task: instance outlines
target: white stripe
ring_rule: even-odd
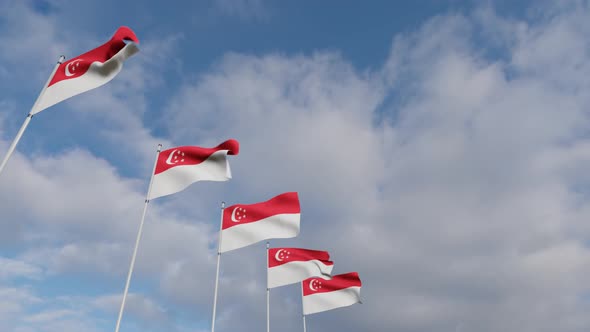
[[[108,60],[103,63],[97,62],[93,62],[86,73],[76,78],[68,79],[58,82],[47,88],[37,103],[31,111],[33,115],[53,105],[76,95],[98,87],[105,84],[111,80],[119,73],[122,68],[123,62],[129,57],[139,51],[137,45],[133,43],[129,43],[123,47],[120,51]]]
[[[290,238],[295,237],[299,234],[300,224],[300,213],[294,214],[278,214],[255,222],[247,223],[231,227],[222,231],[220,252],[225,252],[247,246],[263,240],[274,238]]]
[[[299,282],[311,277],[320,276],[330,276],[333,266],[334,265],[327,265],[318,260],[311,260],[309,261],[295,261],[273,267],[268,269],[268,288],[272,288],[282,286]]]
[[[360,286],[355,286],[331,292],[319,293],[303,296],[303,314],[306,315],[312,314],[352,305],[360,302]]]
[[[205,161],[195,165],[185,165],[173,167],[154,176],[153,182],[149,199],[152,199],[182,191],[190,185],[198,181],[226,181],[231,178],[231,174],[229,170],[229,164],[227,160],[227,156],[228,150],[219,150],[210,155]]]

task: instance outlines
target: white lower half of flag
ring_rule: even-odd
[[[123,66],[123,62],[128,58],[140,50],[135,43],[131,43],[127,45],[111,58],[103,63],[99,62],[93,62],[88,69],[86,73],[78,77],[60,81],[46,88],[46,89],[32,109],[30,114],[35,114],[53,105],[71,97],[98,87],[107,83],[115,77],[121,70]]]
[[[300,224],[300,213],[294,214],[277,214],[257,221],[238,225],[225,229],[221,231],[221,239],[220,252],[225,252],[247,246],[267,239],[276,238],[290,238],[295,237],[299,234]]]
[[[310,260],[308,261],[295,261],[269,268],[268,269],[268,288],[272,288],[286,285],[296,283],[311,277],[320,276],[329,276],[333,268],[333,264],[327,265],[318,260]]]
[[[303,314],[306,315],[312,314],[352,305],[361,302],[360,297],[360,287],[356,287],[356,286],[329,292],[322,292],[305,296],[303,296]]]
[[[228,150],[221,150],[213,153],[204,161],[195,165],[182,165],[171,168],[163,172],[154,175],[150,194],[148,199],[152,199],[163,196],[175,193],[183,190],[193,183],[199,181],[226,181],[231,179],[231,172],[227,156]]]

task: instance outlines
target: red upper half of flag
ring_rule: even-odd
[[[227,150],[229,155],[237,155],[239,152],[239,141],[232,139],[230,139],[213,148],[206,148],[194,146],[185,146],[177,147],[163,151],[159,154],[154,174],[158,174],[176,166],[191,165],[196,165],[201,163],[211,156],[215,152],[223,150]]]
[[[334,276],[328,280],[321,278],[310,278],[303,281],[303,296],[313,295],[319,293],[324,293],[341,290],[352,287],[361,287],[362,283],[357,272],[349,272],[351,273],[342,274]]]
[[[140,43],[134,32],[128,27],[123,26],[118,29],[110,40],[104,44],[79,56],[60,64],[48,86],[52,85],[63,80],[75,78],[81,76],[86,73],[92,63],[97,61],[103,63],[110,59],[122,49],[126,46],[125,41],[131,41],[136,43]]]
[[[333,265],[333,261],[329,261],[330,257],[329,253],[326,251],[311,250],[307,249],[293,248],[270,248],[268,255],[268,267],[270,268],[281,265],[291,262],[298,261],[303,261],[318,260],[327,265]]]
[[[225,208],[223,215],[223,220],[222,229],[226,229],[237,225],[255,222],[275,215],[284,214],[300,214],[300,206],[297,192],[289,192],[277,196],[267,201],[248,205],[240,204],[235,205]]]

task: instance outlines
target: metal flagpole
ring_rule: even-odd
[[[269,251],[269,242],[267,242],[266,245],[267,257],[266,261],[267,277],[267,323],[267,332],[270,332],[270,288],[268,288],[268,271]]]
[[[220,259],[221,255],[220,248],[222,235],[223,219],[223,214],[225,206],[225,202],[221,202],[221,215],[220,228],[218,238],[218,243],[217,264],[216,279],[215,283],[214,300],[212,318],[212,326],[211,331],[214,332],[215,327],[216,309],[218,290],[219,275],[220,267]]]
[[[116,326],[115,332],[119,331],[121,321],[125,305],[126,299],[133,270],[137,253],[140,240],[141,239],[142,231],[149,201],[149,197],[151,190],[153,178],[158,159],[158,157],[162,147],[162,144],[158,144],[157,152],[147,192],[140,224],[132,257],[129,269],[125,287],[118,318]]]
[[[303,325],[303,331],[306,332],[306,316],[304,312],[303,314],[303,306],[302,308]],[[302,307],[303,305],[303,282],[301,282],[301,286],[302,300]]]
[[[306,332],[306,317],[307,316],[303,315],[303,328],[304,332]]]
[[[0,175],[11,156],[28,125],[33,116],[34,115],[30,112],[34,109],[45,92],[49,83],[53,77],[59,66],[66,59],[63,55],[59,57],[58,61],[53,70],[46,83],[38,96],[30,111],[14,139],[9,148],[8,151],[0,165]]]

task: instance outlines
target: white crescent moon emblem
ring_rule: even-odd
[[[169,156],[166,161],[166,164],[173,165],[177,162],[172,162],[172,158],[174,155],[178,150],[176,148]],[[66,68],[67,70],[67,67]]]
[[[240,209],[240,207],[236,207],[232,212],[231,217],[231,221],[235,222],[239,222],[239,220],[236,220],[235,215],[236,211],[239,209]]]
[[[66,64],[65,71],[65,75],[68,77],[70,77],[74,75],[74,73],[70,72],[70,66],[79,62],[83,60],[81,59],[77,59],[71,62],[67,65]]]
[[[283,259],[280,258],[280,255],[283,250],[284,252],[284,249],[281,249],[277,251],[275,255],[275,259],[280,262],[284,261],[283,260]]]
[[[310,290],[315,292],[315,291],[319,290],[315,287],[317,286],[314,286],[314,283],[317,283],[317,279],[313,279],[313,281],[312,279],[309,285]]]

